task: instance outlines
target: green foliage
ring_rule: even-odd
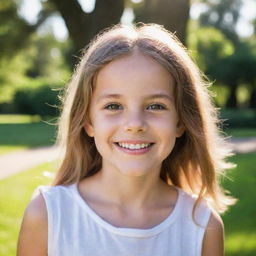
[[[28,24],[18,13],[18,8],[20,4],[20,1],[10,0],[4,0],[6,1],[1,1],[0,6],[0,49],[3,49],[2,56],[0,57],[7,56],[13,56],[14,50],[15,47],[19,48],[27,42],[28,36],[33,29],[33,27]]]
[[[204,1],[207,7],[203,13],[201,13],[199,20],[200,20],[200,24],[203,26],[212,26],[216,28],[220,31],[230,40],[235,44],[238,40],[238,37],[236,29],[236,25],[239,19],[240,15],[240,11],[242,4],[242,0],[223,0],[207,1],[208,0]]]
[[[33,35],[41,24],[56,10],[53,8],[53,4],[48,1],[41,1],[43,8],[37,16],[37,19],[35,23],[31,24],[20,14],[20,8],[24,1],[16,0],[6,0],[0,2],[0,49],[2,50],[0,58],[10,58],[16,55],[22,49],[26,49],[29,43],[31,35]]]
[[[39,87],[40,84],[56,85],[62,85],[69,79],[70,73],[69,67],[65,62],[65,53],[69,48],[69,42],[60,42],[55,39],[51,32],[43,35],[35,35],[31,37],[29,43],[24,51],[20,51],[12,57],[4,56],[0,56],[0,88],[1,92],[0,97],[0,112],[10,113],[14,113],[14,105],[11,103],[16,92],[28,87]]]
[[[239,109],[241,110],[233,109],[222,109],[220,114],[221,118],[222,119],[227,121],[224,121],[224,129],[235,128],[250,128],[248,127],[255,128],[256,126],[256,110],[254,109]]]
[[[14,93],[13,99],[12,103],[4,103],[0,104],[0,113],[17,114],[17,113],[24,114],[36,115],[47,116],[55,116],[59,114],[59,108],[60,102],[58,98],[59,91],[61,90],[61,86],[50,86],[47,84],[42,84],[41,86],[33,88],[26,86],[27,87],[17,89]]]
[[[17,88],[23,84],[27,83],[29,79],[25,76],[26,69],[29,67],[29,63],[26,59],[26,55],[20,53],[15,56],[9,59],[10,58],[0,58],[0,91],[1,89],[0,98],[0,103],[6,103],[11,101],[13,97],[16,88]]]
[[[38,87],[34,88],[28,87],[18,89],[15,93],[13,101],[14,102],[17,113],[26,114],[30,114],[35,115],[35,114],[43,116],[55,116],[59,114],[59,110],[58,107],[59,103],[58,96],[60,87],[54,86],[50,86],[43,84]]]
[[[25,75],[29,77],[36,78],[46,78],[51,81],[56,82],[62,81],[68,79],[70,72],[69,66],[65,62],[65,57],[66,51],[69,51],[70,45],[70,41],[63,42],[57,41],[53,34],[52,29],[51,31],[50,27],[48,32],[41,35],[34,34],[30,41],[30,45],[24,54],[26,55],[27,61],[30,64],[26,71]]]
[[[192,56],[196,61],[202,70],[206,71],[209,66],[214,66],[219,59],[232,55],[234,51],[234,48],[232,44],[220,31],[215,28],[211,27],[198,27],[198,24],[195,22],[190,22],[190,31],[188,37],[188,47],[191,52]]]
[[[213,93],[214,97],[214,99],[213,97],[216,106],[221,108],[225,106],[226,101],[229,94],[229,91],[228,87],[223,85],[219,84],[218,85],[214,83],[210,88],[209,86],[209,90]]]
[[[226,99],[224,101],[224,95],[217,93],[216,102],[218,106],[237,107],[237,106],[248,107],[256,107],[256,79],[255,75],[256,65],[256,49],[255,41],[251,40],[237,41],[235,43],[227,38],[226,35],[216,28],[208,26],[200,27],[196,21],[191,21],[190,23],[188,40],[189,48],[193,57],[210,80],[213,80],[216,85],[215,89],[216,92],[223,91]],[[224,91],[223,88],[229,89]]]
[[[234,54],[218,59],[215,63],[215,65],[209,65],[207,72],[213,76],[226,83],[227,84],[232,83],[232,81],[253,83],[255,79],[256,61],[256,54],[253,54],[252,48],[249,44],[245,42],[241,42],[236,46]]]

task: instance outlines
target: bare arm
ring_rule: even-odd
[[[223,256],[224,254],[224,226],[221,217],[216,213],[212,213],[206,230],[203,243],[202,256]]]
[[[47,212],[45,202],[42,195],[38,195],[35,199],[32,200],[25,211],[23,219],[19,236],[17,251],[17,256],[47,256],[47,234],[48,230],[47,223]]]

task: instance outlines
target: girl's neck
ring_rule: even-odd
[[[171,194],[175,194],[173,188],[165,183],[157,176],[130,177],[130,176],[119,175],[115,173],[112,175],[108,172],[101,171],[89,178],[84,180],[81,185],[82,189],[88,197],[93,199],[96,195],[97,200],[103,201],[110,204],[121,208],[134,209],[150,208],[162,203],[166,202],[167,197],[169,197],[169,202]]]

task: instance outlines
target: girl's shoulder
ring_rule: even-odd
[[[34,255],[43,256],[47,255],[48,228],[51,223],[53,218],[52,214],[52,210],[58,209],[59,203],[67,198],[70,193],[69,192],[72,186],[40,186],[33,192],[32,199],[25,210],[20,231],[18,246],[18,255]]]
[[[39,186],[34,192],[31,200],[27,206],[25,210],[23,220],[23,224],[31,225],[35,225],[35,226],[39,225],[45,227],[44,223],[45,224],[47,224],[47,208],[45,200],[42,191],[49,191],[51,188],[51,186]]]
[[[208,255],[206,256],[217,255],[224,255],[224,227],[223,222],[221,217],[210,205],[204,198],[198,204],[195,210],[195,218],[196,222],[202,227],[204,231],[202,247],[202,256]],[[195,205],[197,197],[190,194],[179,188],[180,195],[182,196],[183,200],[183,213],[186,214],[186,213],[190,215],[193,214],[193,208]],[[184,211],[185,207],[187,211]]]
[[[205,231],[202,247],[202,255],[205,256],[224,255],[224,225],[222,219],[219,214],[214,211],[212,211]]]
[[[49,200],[58,199],[62,198],[69,197],[71,193],[74,188],[75,184],[71,184],[73,185],[67,185],[45,186],[38,186],[35,190],[32,196],[32,198],[34,198],[41,194],[46,202],[46,207],[47,205],[47,201]]]
[[[62,192],[62,193],[70,187],[68,186],[41,186],[37,187],[32,196],[32,198],[25,211],[24,215],[24,219],[30,222],[31,222],[31,224],[35,223],[40,224],[40,223],[45,224],[47,223],[47,202],[46,197],[55,197]]]
[[[35,224],[43,224],[47,223],[47,214],[45,201],[42,195],[40,194],[39,194],[34,197],[33,198],[28,205],[24,213],[24,220],[28,222],[28,223],[32,225]]]
[[[203,198],[197,202],[197,196],[189,193],[185,191],[180,188],[178,188],[179,192],[179,195],[181,198],[182,203],[181,203],[183,211],[182,209],[181,214],[183,219],[191,220],[189,221],[192,223],[196,223],[200,226],[204,228],[206,228],[209,224],[210,219],[214,218],[214,216],[219,216],[211,207],[207,200]]]
[[[180,188],[176,187],[177,188],[179,192],[179,196],[182,197],[183,205],[191,210],[192,210],[195,205],[197,200],[197,196],[189,193],[184,190]],[[210,206],[206,199],[202,198],[198,203],[196,208],[198,212],[199,211],[202,211],[210,213],[212,211]]]
[[[20,231],[19,239],[18,244],[18,255],[47,255],[47,234],[48,230],[47,225],[47,211],[43,195],[39,194],[31,200],[26,209],[24,214]]]

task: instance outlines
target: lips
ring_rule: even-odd
[[[152,143],[129,143],[120,142],[116,143],[119,144],[117,145],[123,148],[134,149],[141,149],[149,147]]]
[[[114,144],[122,151],[126,153],[133,154],[143,154],[149,151],[154,144],[154,143],[147,141],[121,141],[119,142],[115,142]]]

